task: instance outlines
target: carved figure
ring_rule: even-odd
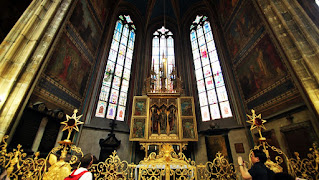
[[[175,114],[176,110],[175,108],[171,108],[168,116],[169,129],[169,133],[172,134],[172,133],[176,133],[175,130],[176,115]]]
[[[166,110],[164,106],[161,107],[160,120],[160,133],[162,134],[166,134],[167,122],[167,117]]]
[[[151,117],[152,127],[151,126],[152,130],[151,129],[152,133],[153,134],[157,134],[159,133],[158,129],[159,125],[158,127],[159,123],[158,125],[159,122],[159,118],[158,111],[157,107],[153,106],[151,109],[151,113],[152,113]]]

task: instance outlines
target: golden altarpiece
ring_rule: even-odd
[[[154,66],[149,76],[144,83],[143,96],[134,96],[133,103],[131,121],[130,141],[138,141],[145,151],[146,157],[152,152],[160,152],[161,148],[164,143],[169,144],[178,152],[182,152],[186,147],[189,141],[198,141],[197,125],[196,120],[193,97],[185,96],[183,95],[182,82],[178,75],[174,66],[168,78],[165,76],[166,72],[166,68],[160,68],[158,76],[154,71]]]

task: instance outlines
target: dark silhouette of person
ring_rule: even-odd
[[[251,160],[253,164],[253,166],[248,170],[245,165],[244,161],[243,161],[241,156],[238,157],[238,162],[240,170],[241,176],[242,174],[243,179],[248,180],[270,180],[273,178],[274,174],[274,172],[265,166],[267,165],[263,164],[266,162],[267,158],[266,154],[261,150],[255,149],[254,151],[253,149]]]

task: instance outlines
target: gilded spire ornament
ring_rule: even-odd
[[[251,124],[251,128],[250,129],[251,131],[256,128],[257,128],[257,129],[259,133],[260,137],[259,139],[261,140],[265,140],[267,139],[263,137],[261,133],[262,128],[263,129],[266,129],[264,125],[264,123],[267,121],[261,118],[261,114],[260,114],[257,116],[255,112],[256,111],[252,109],[252,111],[251,109],[252,115],[248,115],[247,113],[247,117],[250,119],[247,121],[245,121]]]
[[[84,122],[81,122],[80,119],[82,116],[83,115],[76,116],[78,115],[76,115],[78,111],[79,110],[75,109],[73,115],[71,117],[68,115],[66,115],[67,120],[63,122],[60,123],[65,125],[65,127],[61,130],[63,131],[67,130],[69,131],[67,139],[64,141],[70,141],[69,139],[72,131],[73,129],[77,131],[78,132],[79,130],[78,125],[84,124]]]

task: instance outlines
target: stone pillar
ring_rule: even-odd
[[[59,146],[61,144],[57,143],[62,140],[63,132],[64,131],[62,131],[65,125],[61,125],[60,128],[58,135],[56,139],[55,147]]]
[[[0,132],[0,140],[7,132],[8,128],[13,126],[14,127],[9,129],[15,129],[29,97],[30,96],[38,78],[42,71],[45,64],[45,58],[60,27],[72,1],[73,0],[34,0],[27,9],[10,32],[1,45],[0,50]]]
[[[37,152],[43,136],[46,126],[48,122],[48,118],[47,117],[43,117],[41,121],[40,125],[35,138],[32,146],[32,150],[33,152]]]
[[[266,18],[266,19],[284,51],[287,57],[289,66],[293,76],[300,86],[298,87],[305,100],[309,109],[316,116],[317,120],[319,116],[319,73],[318,69],[319,65],[319,31],[318,29],[297,1],[298,0],[258,0],[257,2]]]

